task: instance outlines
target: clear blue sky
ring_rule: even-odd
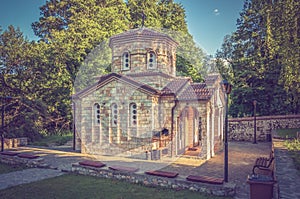
[[[243,6],[244,0],[175,0],[183,5],[186,11],[187,16],[186,20],[188,24],[189,31],[193,36],[197,44],[208,54],[215,54],[216,50],[220,48],[225,35],[235,31],[236,27],[236,21]],[[38,20],[40,12],[39,7],[45,4],[46,0],[1,0],[0,9],[0,25],[4,30],[10,24],[20,28],[26,37],[31,40],[36,38],[31,28],[31,23]]]

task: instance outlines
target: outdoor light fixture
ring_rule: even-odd
[[[224,181],[227,182],[228,182],[228,96],[231,92],[232,88],[232,86],[227,80],[223,80],[221,84],[222,87],[224,92],[226,93],[225,98],[225,122],[224,129],[225,127],[224,136]]]
[[[255,100],[253,101],[253,105],[254,111],[253,109],[254,123],[254,131],[253,144],[257,144],[256,137],[256,109],[257,101]]]
[[[227,80],[223,80],[222,82],[222,86],[227,95],[231,93],[232,87],[232,86]]]
[[[75,119],[76,115],[75,116],[76,112],[76,105],[74,101],[72,101],[72,104],[71,104],[73,112],[73,149],[75,152],[76,148],[76,123],[75,125],[76,117]]]

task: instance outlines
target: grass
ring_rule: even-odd
[[[47,147],[56,146],[60,146],[65,144],[73,138],[72,134],[66,134],[62,135],[56,135],[46,136],[41,139],[37,141],[35,141],[29,144],[36,146],[43,146]]]
[[[10,165],[2,163],[0,163],[0,174],[1,174],[17,171],[22,170],[26,168],[24,165]]]
[[[297,134],[297,132],[300,132],[300,128],[294,128],[292,129],[280,129],[276,130],[277,133],[279,137],[286,138],[296,138]]]
[[[155,188],[146,187],[116,180],[105,179],[88,176],[69,174],[68,174],[54,178],[48,179],[34,183],[21,185],[3,190],[0,191],[2,198],[10,199],[27,198],[33,199],[46,198],[58,198],[67,199],[86,198],[93,199],[91,198],[104,199],[174,199],[187,199],[191,198],[198,199],[216,199],[221,197],[211,196],[185,190],[179,191]]]
[[[292,128],[288,129],[280,129],[276,130],[277,135],[282,138],[286,138],[287,139],[284,143],[284,146],[287,147],[288,151],[294,162],[296,168],[300,173],[300,140],[298,139],[297,138],[297,132],[300,132],[300,128]]]
[[[286,140],[284,144],[287,148],[294,162],[296,168],[300,173],[300,140],[296,139],[292,140]]]

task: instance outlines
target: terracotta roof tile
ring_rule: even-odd
[[[176,41],[166,34],[162,33],[159,32],[148,28],[143,27],[141,28],[131,29],[122,33],[115,35],[111,37],[109,42],[109,46],[111,46],[112,43],[117,40],[122,40],[124,37],[125,39],[132,38],[136,38],[134,39],[141,38],[154,38],[158,39],[158,38],[166,40],[171,42],[177,46],[178,46],[178,43]]]
[[[129,77],[115,73],[109,73],[111,74],[104,75],[99,77],[98,82],[89,87],[85,88],[84,90],[80,91],[74,95],[72,96],[75,97],[79,97],[89,93],[93,91],[99,87],[100,86],[101,88],[101,85],[105,85],[106,83],[111,81],[111,79],[117,79],[128,83],[138,88],[139,89],[149,92],[153,94],[160,94],[160,91],[150,86],[139,82]]]
[[[208,85],[213,85],[218,79],[220,77],[219,74],[213,73],[214,74],[209,74],[205,79],[205,83]]]
[[[150,72],[146,72],[132,73],[127,73],[126,76],[133,77],[138,77],[153,76],[161,76],[161,77],[173,79],[174,77],[165,73],[159,72],[154,72],[148,71]]]
[[[207,100],[211,98],[212,94],[212,90],[207,88],[205,83],[193,83],[184,90],[178,97],[179,100]]]
[[[162,90],[162,94],[165,95],[174,94],[178,94],[179,91],[188,83],[189,79],[176,79],[172,81],[167,84]]]

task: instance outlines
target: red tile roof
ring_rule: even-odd
[[[111,74],[104,75],[99,77],[98,82],[89,87],[86,88],[81,91],[80,91],[73,96],[74,97],[79,97],[83,96],[108,83],[113,80],[118,80],[123,81],[136,87],[138,88],[136,89],[140,89],[147,92],[155,95],[160,94],[160,91],[159,91],[154,88],[150,86],[139,82],[134,80],[131,78],[124,75],[119,74],[115,73],[109,73]]]
[[[205,83],[194,83],[186,87],[186,88],[178,97],[179,100],[207,100],[211,98],[212,94],[212,90],[207,88]]]
[[[127,73],[126,76],[133,77],[138,77],[153,76],[160,76],[166,78],[173,79],[174,77],[165,73],[160,72],[156,72],[148,71],[150,72],[146,72],[132,73]]]
[[[143,27],[141,28],[131,29],[122,33],[115,35],[111,37],[109,42],[109,46],[112,47],[112,42],[113,44],[116,40],[117,41],[125,39],[131,39],[146,38],[159,39],[163,39],[172,43],[178,46],[178,43],[169,36],[168,35],[148,28]]]
[[[148,73],[134,74],[128,75],[130,76],[112,73],[99,77],[98,82],[91,86],[77,93],[72,97],[82,97],[100,87],[108,83],[113,80],[123,81],[136,87],[141,90],[154,95],[174,95],[179,100],[208,100],[212,97],[213,89],[208,89],[206,83],[190,83],[190,78],[175,78],[166,85],[161,91],[143,83],[136,81],[133,77],[145,75],[147,76],[162,75],[162,76],[166,75],[166,77],[172,77],[162,73],[150,72]]]
[[[208,85],[213,85],[218,79],[220,77],[219,74],[213,73],[214,74],[209,74],[205,79],[205,83]]]
[[[179,93],[178,92],[189,82],[189,79],[183,79],[179,78],[181,79],[176,79],[168,83],[162,90],[162,94],[164,95],[175,94],[175,95]]]

